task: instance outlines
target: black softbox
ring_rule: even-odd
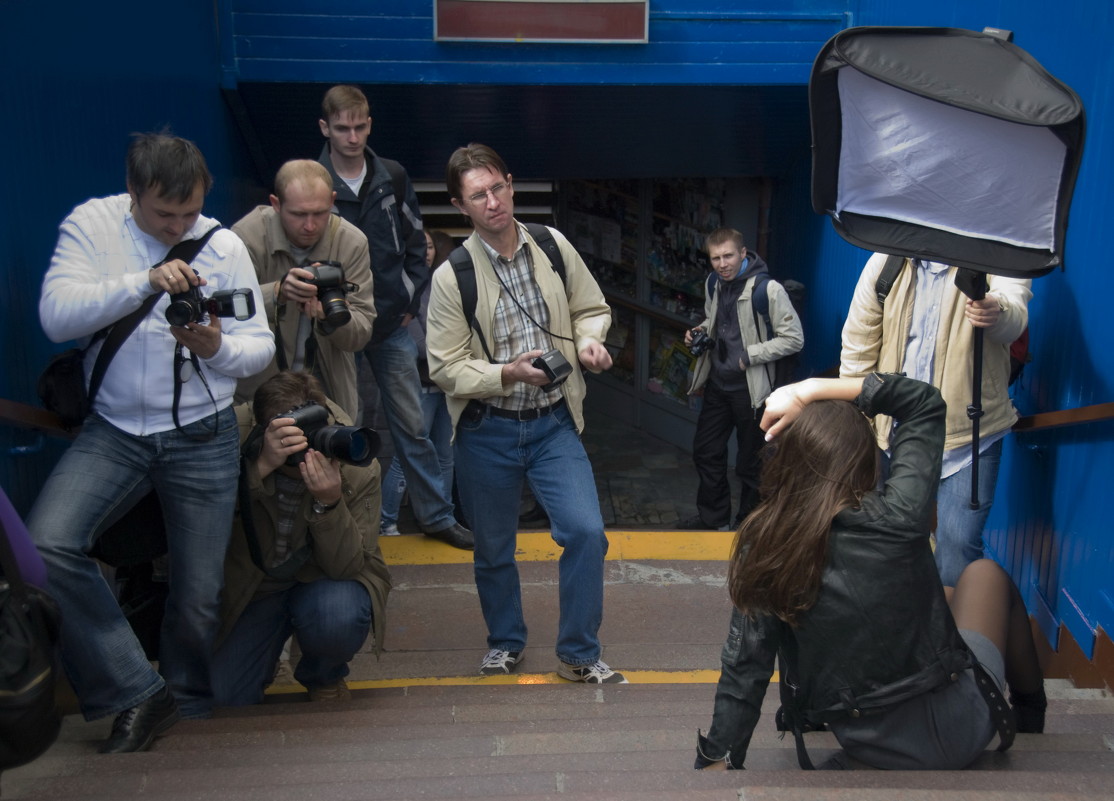
[[[1042,275],[1062,263],[1069,205],[1082,153],[1084,125],[1083,105],[1077,95],[1001,34],[947,28],[861,27],[842,31],[825,44],[813,65],[809,93],[813,148],[813,208],[830,217],[842,238],[865,249],[947,263],[983,272],[1024,278]]]

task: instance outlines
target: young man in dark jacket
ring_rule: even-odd
[[[405,328],[417,314],[420,295],[430,276],[425,263],[425,243],[417,198],[404,169],[398,163],[378,156],[367,145],[372,123],[367,98],[357,87],[341,85],[329,89],[323,101],[320,128],[327,141],[318,160],[333,175],[336,213],[362,230],[368,239],[374,283],[376,317],[370,341],[364,351],[380,391],[391,437],[405,474],[415,516],[425,534],[465,550],[473,547],[472,533],[455,521],[453,503],[442,487],[437,451],[423,431],[416,346]]]

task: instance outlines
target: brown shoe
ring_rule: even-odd
[[[320,702],[342,702],[351,700],[351,693],[346,682],[343,678],[334,683],[314,688],[308,690],[309,697],[311,701]]]

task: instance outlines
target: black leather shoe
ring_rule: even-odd
[[[428,532],[424,532],[426,536],[445,542],[454,547],[467,550],[474,550],[474,539],[472,531],[455,522],[452,526],[438,531]]]
[[[119,714],[114,721],[111,734],[98,749],[99,753],[128,753],[148,750],[156,736],[166,731],[180,719],[179,711],[169,688],[164,686],[159,692],[139,704]]]

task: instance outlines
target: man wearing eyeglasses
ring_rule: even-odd
[[[512,178],[501,158],[489,147],[475,143],[455,150],[448,163],[445,180],[453,203],[476,229],[463,246],[473,264],[476,302],[473,319],[467,319],[452,259],[435,271],[429,305],[427,337],[431,378],[445,391],[455,431],[454,457],[462,503],[475,534],[474,576],[488,632],[488,652],[480,664],[481,675],[512,674],[523,660],[527,638],[515,552],[519,502],[523,481],[527,481],[552,522],[552,538],[563,550],[559,563],[558,675],[588,684],[622,683],[626,680],[602,661],[598,630],[602,620],[604,557],[608,548],[592,469],[580,440],[585,383],[579,369],[571,368],[565,381],[553,380],[562,362],[597,372],[610,368],[612,360],[603,343],[611,323],[610,309],[584,262],[560,232],[547,229],[564,262],[565,277],[558,274],[549,255],[527,229],[515,220]]]
[[[375,377],[396,455],[402,466],[413,511],[424,534],[462,549],[472,549],[472,532],[457,522],[452,500],[443,487],[440,463],[434,446],[424,431],[416,346],[406,327],[418,313],[422,292],[428,280],[422,220],[416,196],[405,169],[397,162],[379,156],[367,145],[372,126],[368,99],[358,87],[342,85],[332,87],[323,98],[320,131],[327,141],[318,160],[332,174],[335,212],[361,230],[367,237],[374,280],[375,319],[371,337],[363,352]]]

